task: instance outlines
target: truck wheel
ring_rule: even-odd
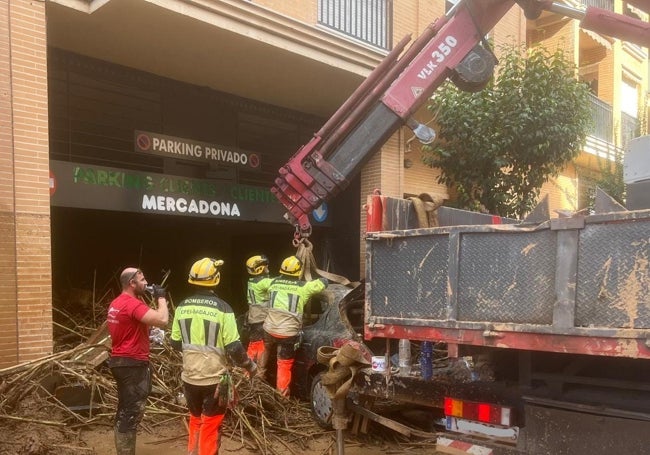
[[[314,418],[321,427],[325,429],[332,429],[332,419],[333,411],[332,402],[326,389],[322,383],[321,379],[324,372],[320,371],[312,380],[310,395],[311,407],[311,412]]]

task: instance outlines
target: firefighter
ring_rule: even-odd
[[[171,343],[175,350],[182,351],[183,365],[181,376],[189,413],[188,455],[213,455],[219,452],[220,428],[229,403],[229,397],[233,395],[229,366],[230,361],[236,365],[247,370],[249,377],[253,377],[257,368],[255,363],[246,355],[245,349],[240,341],[234,312],[228,303],[218,297],[213,289],[220,283],[220,271],[224,261],[210,258],[203,258],[192,264],[187,281],[196,288],[195,293],[182,301],[176,310],[172,327]]]
[[[143,302],[147,281],[142,271],[134,267],[127,267],[121,272],[120,281],[122,293],[110,303],[107,314],[107,325],[112,342],[111,353],[108,365],[116,381],[118,397],[118,402],[114,425],[115,447],[118,455],[135,455],[137,427],[144,414],[146,401],[151,389],[151,375],[149,363],[150,346],[149,335],[149,325],[163,328],[167,327],[169,316],[165,289],[153,284],[153,297],[158,309],[153,309]]]
[[[305,306],[312,296],[324,290],[329,282],[324,277],[310,281],[304,281],[300,279],[302,272],[302,262],[295,256],[290,256],[283,260],[280,269],[280,276],[274,279],[269,278],[260,282],[260,288],[264,289],[268,288],[270,298],[268,314],[263,324],[264,334],[264,352],[260,363],[259,376],[264,377],[267,371],[271,351],[277,353],[277,369],[276,388],[283,396],[288,397],[290,392],[291,372],[294,361],[296,346],[299,342],[299,335],[301,331],[303,311]]]
[[[247,284],[247,301],[248,305],[247,322],[249,333],[249,341],[247,353],[252,360],[257,362],[261,357],[264,350],[264,344],[263,337],[264,331],[262,326],[268,312],[269,295],[268,290],[260,287],[260,283],[269,277],[269,271],[268,267],[269,263],[268,258],[264,255],[256,255],[249,258],[246,262],[246,267],[249,277]]]

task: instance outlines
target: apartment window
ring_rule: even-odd
[[[639,98],[638,85],[633,81],[629,79],[624,76],[621,86],[621,108],[622,112],[626,113],[631,116],[637,117],[638,111],[638,102]]]
[[[630,140],[638,136],[639,132],[638,110],[639,108],[639,88],[637,83],[624,76],[621,87],[621,146],[626,147]]]
[[[392,0],[318,0],[318,23],[329,28],[333,29],[364,42],[383,49],[390,49],[392,45]]]

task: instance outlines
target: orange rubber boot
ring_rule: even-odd
[[[277,359],[277,375],[276,388],[284,397],[288,397],[290,391],[289,389],[291,381],[292,375],[292,367],[294,363],[294,359]]]
[[[258,359],[261,359],[264,351],[264,344],[263,340],[259,340],[255,341],[249,342],[247,353],[248,357],[252,359],[254,362],[258,362]]]
[[[224,418],[224,414],[213,416],[201,416],[202,422],[199,438],[199,455],[216,455],[219,449],[220,435],[220,427]]]
[[[188,444],[187,451],[188,455],[198,455],[199,443],[199,437],[201,429],[201,417],[195,417],[190,414],[189,424],[188,433],[189,431],[188,440]]]

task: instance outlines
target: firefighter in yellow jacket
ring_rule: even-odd
[[[203,258],[192,265],[189,275],[188,282],[196,287],[196,292],[191,296],[183,300],[176,309],[172,328],[171,343],[175,349],[182,351],[183,365],[181,376],[188,408],[190,413],[188,444],[188,455],[213,455],[218,453],[221,425],[228,405],[229,385],[229,362],[246,369],[251,378],[255,373],[257,366],[247,355],[245,349],[240,341],[234,312],[228,303],[218,297],[213,290],[220,282],[220,271],[223,261],[210,258]]]
[[[262,326],[268,312],[269,297],[268,288],[259,285],[269,276],[268,259],[265,255],[256,255],[249,258],[246,262],[246,267],[249,277],[247,284],[247,295],[248,311],[246,317],[246,321],[249,331],[249,340],[247,352],[248,356],[255,362],[260,360],[264,351],[263,330]]]
[[[276,278],[270,278],[260,281],[259,286],[263,289],[268,288],[270,299],[268,313],[263,325],[264,332],[264,353],[260,362],[259,376],[265,377],[271,352],[277,351],[277,369],[276,388],[284,396],[289,396],[291,379],[291,372],[295,356],[295,346],[301,332],[304,307],[312,296],[326,289],[328,282],[324,277],[307,282],[300,279],[302,272],[302,263],[297,257],[291,256],[283,260],[280,269],[280,276]]]

